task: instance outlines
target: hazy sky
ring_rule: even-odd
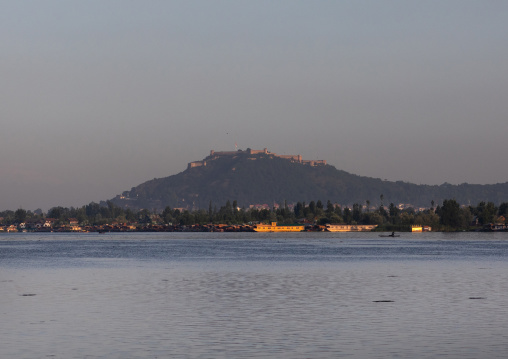
[[[239,148],[267,149],[278,154],[300,154],[306,159],[324,159],[337,168],[359,175],[424,184],[495,183],[508,181],[507,139],[508,129],[508,1],[358,1],[209,1],[66,1],[0,1],[0,209],[48,209],[53,206],[77,206],[110,198],[149,179],[169,176],[185,170],[188,162],[204,158],[211,150],[233,150],[236,141]]]

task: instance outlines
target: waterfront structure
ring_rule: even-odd
[[[420,225],[412,225],[411,228],[411,232],[423,232],[423,227]]]
[[[278,226],[276,222],[271,222],[271,224],[258,224],[253,227],[254,231],[259,232],[300,232],[304,230],[304,225],[279,225]]]

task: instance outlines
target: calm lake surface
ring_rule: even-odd
[[[438,233],[402,234],[400,238],[380,238],[376,233],[296,233],[292,234],[226,233],[20,234],[0,234],[0,358],[368,358],[508,358],[508,233]]]

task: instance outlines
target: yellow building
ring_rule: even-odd
[[[414,232],[423,232],[423,227],[420,225],[412,225],[411,229],[413,233]]]

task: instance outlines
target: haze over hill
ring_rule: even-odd
[[[257,204],[292,203],[316,200],[329,201],[344,205],[369,203],[376,206],[383,200],[384,204],[401,203],[419,207],[430,207],[433,200],[437,205],[445,199],[455,199],[462,204],[476,204],[482,201],[491,201],[497,204],[508,199],[508,183],[485,185],[462,184],[458,185],[445,184],[441,185],[420,185],[399,181],[395,182],[351,174],[326,164],[325,160],[308,161],[297,155],[278,155],[265,149],[260,151],[247,149],[246,151],[217,152],[213,151],[203,160],[189,163],[185,171],[168,177],[151,180],[134,187],[111,200],[118,205],[135,209],[143,208],[160,210],[166,207],[194,209],[199,208],[207,208],[210,204],[220,206],[228,200],[237,201],[240,207],[247,207]]]

